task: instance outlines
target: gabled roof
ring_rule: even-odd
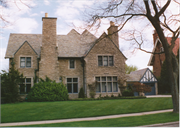
[[[27,41],[25,41],[18,49],[14,54],[15,55],[21,48],[26,42],[34,52],[38,55],[37,53]]]
[[[85,58],[93,48],[95,45],[97,43],[104,38],[106,38],[110,40],[110,41],[118,50],[123,56],[126,60],[127,60],[127,59],[117,46],[115,44],[109,37],[105,32],[95,41],[97,42],[93,43],[93,45],[91,47],[84,56]]]
[[[130,74],[126,74],[127,80],[127,81],[132,82],[139,82],[145,73],[147,69],[148,71],[148,68],[145,68],[143,69],[131,72]]]
[[[180,39],[178,37],[175,42],[175,45],[173,49],[173,52],[176,56],[179,48]],[[154,54],[151,54],[150,59],[148,63],[148,66],[152,66],[152,64],[154,60]],[[155,42],[154,48],[153,48],[152,52],[155,52],[155,50],[159,41],[160,44],[161,42],[158,37]],[[169,45],[171,45],[171,42],[172,38],[170,37],[166,37],[167,40]]]
[[[39,55],[40,55],[40,45],[42,41],[42,35],[40,34],[17,34],[11,33],[10,35],[8,44],[6,52],[5,58],[13,58],[15,53],[25,41],[27,41],[34,51]]]
[[[149,68],[146,68],[139,70],[131,72],[131,73],[126,75],[127,81],[128,82],[139,82],[143,83],[150,82],[157,82],[157,79],[154,75]]]
[[[86,30],[81,34],[79,34],[76,30],[72,29],[67,35],[57,35],[58,53],[58,57],[83,57],[92,46],[95,42],[97,39],[95,36]],[[5,58],[13,58],[16,51],[22,46],[25,41],[27,41],[34,51],[40,56],[41,46],[42,38],[42,34],[10,34],[8,45],[6,52]]]

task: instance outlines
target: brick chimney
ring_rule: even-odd
[[[111,39],[115,44],[119,49],[119,38],[117,30],[118,32],[118,26],[115,26],[114,22],[110,21],[110,27],[106,30],[108,30],[108,34]]]
[[[157,31],[155,29],[153,35],[153,40],[155,46],[156,39],[158,38],[158,36]]]
[[[45,17],[42,18],[43,23],[42,30],[42,40],[41,53],[39,69],[39,77],[45,79],[46,76],[53,80],[59,81],[58,80],[58,54],[57,50],[56,31],[56,22],[57,18],[48,17],[48,15],[46,12]]]

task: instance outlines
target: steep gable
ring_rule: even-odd
[[[180,38],[177,38],[175,42],[175,45],[173,49],[173,53],[177,56],[177,53],[179,48]],[[156,38],[152,52],[156,52],[155,51],[157,47],[158,43],[160,43],[162,42],[158,39],[160,38]],[[152,66],[153,64],[154,58],[154,54],[151,54],[148,64],[148,66]],[[171,45],[171,41],[173,39],[170,37],[166,37],[167,40],[169,45]]]
[[[27,44],[34,52],[37,56],[38,54],[37,53],[27,41],[25,41],[18,49],[14,54],[15,55],[21,48],[24,49],[22,47]]]
[[[139,69],[141,70],[134,71],[129,74],[126,75],[127,81],[128,82],[144,82],[142,83],[149,82],[157,82],[157,79],[154,75],[150,70],[149,68],[145,68],[143,69]]]
[[[67,35],[59,35],[57,36],[58,48],[58,56],[61,57],[83,57],[85,53],[89,50],[96,40],[97,38],[92,34],[86,30],[81,34],[77,33],[75,30],[71,30]]]
[[[119,54],[119,53],[123,56],[126,61],[127,59],[124,55],[114,43],[105,32],[96,40],[96,41],[87,52],[84,56],[85,57],[89,54],[94,47],[96,47],[96,45],[101,44],[103,45],[101,45],[102,49],[112,48],[115,50],[113,51],[117,51],[119,52],[115,54]],[[109,45],[107,46],[105,46],[107,45],[102,42],[108,42]],[[109,53],[108,50],[103,54],[108,54]]]
[[[7,49],[6,51],[5,58],[13,58],[16,51],[22,46],[25,41],[27,41],[34,51],[39,55],[40,55],[40,47],[42,40],[42,35],[40,34],[12,34],[11,32],[9,39]]]

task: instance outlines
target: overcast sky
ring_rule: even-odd
[[[78,28],[83,24],[82,17],[82,12],[84,12],[85,8],[90,7],[92,7],[98,0],[35,0],[37,1],[29,0],[27,4],[31,6],[30,8],[20,3],[17,3],[17,7],[15,3],[13,3],[9,4],[9,7],[5,9],[1,7],[2,12],[1,12],[6,19],[12,23],[7,26],[4,26],[3,22],[1,24],[5,28],[1,29],[1,34],[0,39],[1,37],[0,48],[0,70],[7,70],[9,66],[8,67],[9,62],[8,59],[4,59],[7,46],[10,33],[17,33],[42,34],[42,17],[44,17],[46,12],[48,13],[48,17],[57,17],[57,34],[61,34],[66,35],[71,29],[75,29],[76,30],[80,33],[85,30]],[[137,66],[139,70],[140,69],[148,67],[147,65],[150,58],[150,54],[137,50],[133,54],[132,52],[134,48],[132,48],[132,42],[127,41],[120,38],[119,41],[120,49],[127,58],[128,58],[126,62],[128,65],[132,65]],[[152,51],[153,47],[153,39],[152,35],[153,33],[153,29],[154,28],[150,27],[143,32],[146,36],[146,41],[145,39],[146,44],[142,47],[147,50]],[[102,21],[105,23],[100,27],[99,31],[96,34],[94,31],[90,31],[93,35],[94,33],[96,37],[98,37],[104,32],[108,33],[107,32],[107,30],[109,26],[109,20],[106,19]],[[141,24],[139,21],[135,22],[134,21],[134,26],[139,27],[141,27],[142,22]],[[129,26],[126,26],[125,30],[127,30],[132,27],[129,23]],[[119,34],[121,37],[121,32]],[[152,69],[152,67],[148,68]]]

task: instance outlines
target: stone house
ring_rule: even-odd
[[[30,90],[36,80],[37,77],[44,79],[46,76],[53,80],[57,82],[63,82],[66,86],[69,94],[69,98],[78,98],[78,94],[81,88],[83,88],[87,97],[90,97],[90,90],[89,85],[97,81],[96,89],[96,93],[95,97],[104,96],[109,95],[117,95],[121,93],[118,83],[118,81],[125,77],[125,64],[126,58],[119,49],[118,33],[112,34],[119,29],[113,22],[110,22],[110,26],[108,29],[108,34],[104,33],[98,38],[86,30],[80,35],[76,30],[72,29],[67,35],[56,35],[56,22],[57,18],[49,17],[48,18],[46,14],[42,19],[43,25],[42,34],[19,34],[11,33],[10,35],[6,53],[5,58],[9,58],[9,66],[11,66],[11,61],[15,62],[15,68],[26,77],[24,83],[20,85],[20,93],[22,96],[26,96]]]
[[[157,78],[160,77],[161,72],[161,68],[163,63],[165,59],[165,54],[163,53],[161,54],[154,54],[153,56],[153,53],[150,57],[150,59],[148,63],[148,66],[153,66],[153,72],[154,74]],[[154,47],[152,52],[158,52],[156,53],[164,51],[164,49],[160,40],[159,39],[158,35],[156,31],[154,31],[153,37]],[[176,54],[176,57],[178,52],[180,40],[178,37],[175,42],[175,47],[174,45],[173,52],[175,56]],[[166,38],[168,42],[170,46],[171,44],[171,37],[166,37]]]

